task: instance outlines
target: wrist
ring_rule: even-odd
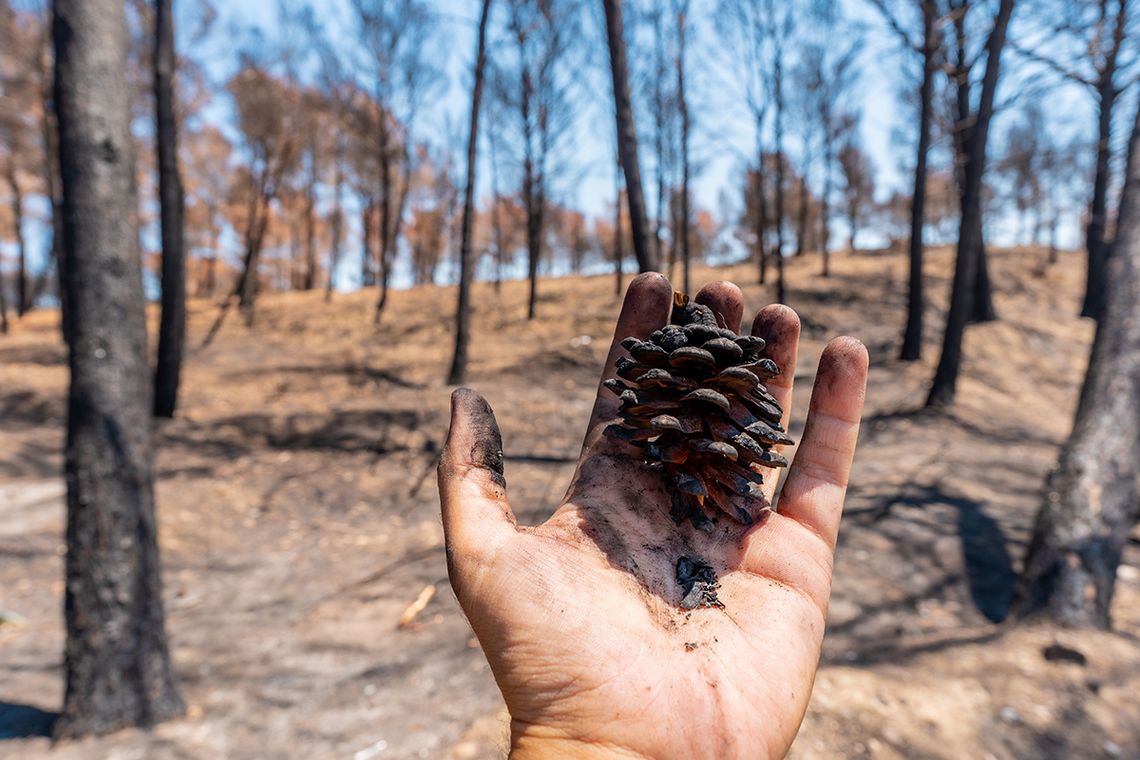
[[[603,741],[587,741],[566,736],[552,730],[532,725],[522,725],[512,720],[509,760],[535,760],[555,758],[559,760],[646,760],[646,756],[616,744]]]

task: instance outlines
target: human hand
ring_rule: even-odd
[[[781,758],[791,745],[806,710],[820,654],[839,522],[858,430],[867,374],[867,350],[853,338],[838,338],[828,345],[820,360],[806,426],[774,512],[766,512],[750,527],[720,519],[710,533],[674,523],[661,476],[641,462],[640,451],[601,434],[617,415],[618,399],[600,386],[577,470],[562,504],[542,526],[518,526],[507,499],[500,433],[489,405],[474,392],[461,388],[453,394],[450,432],[438,470],[450,581],[487,657],[510,712],[512,757]],[[668,321],[673,291],[664,276],[649,273],[636,278],[628,289],[602,379],[612,377],[623,337],[644,337]],[[763,337],[782,374],[766,383],[789,419],[799,331],[799,318],[788,307],[773,305],[758,312],[751,333]],[[717,571],[722,608],[681,609],[676,565],[681,557],[701,559]],[[740,289],[729,283],[713,283],[696,295],[738,333],[743,307]],[[776,477],[764,484],[773,497]]]

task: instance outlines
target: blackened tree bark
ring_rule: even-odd
[[[1098,106],[1098,135],[1096,165],[1088,225],[1086,231],[1087,263],[1086,287],[1080,315],[1099,320],[1105,308],[1106,269],[1108,246],[1106,242],[1107,192],[1110,175],[1112,118],[1113,110],[1119,91],[1113,80],[1114,66],[1102,73],[1096,87]],[[1118,47],[1113,47],[1112,54],[1114,59]],[[1121,2],[1122,9],[1127,7],[1125,3]]]
[[[467,155],[467,173],[465,185],[460,247],[460,272],[456,324],[456,343],[448,379],[449,384],[458,385],[464,381],[467,366],[471,316],[470,293],[474,269],[474,261],[471,248],[475,210],[474,203],[478,138],[478,126],[483,88],[486,59],[486,36],[491,4],[491,0],[483,0],[477,42]]]
[[[900,357],[904,361],[915,361],[921,358],[924,313],[925,305],[923,272],[925,207],[927,165],[933,117],[933,91],[938,43],[935,27],[936,13],[933,0],[924,0],[921,4],[923,20],[923,38],[921,49],[923,64],[923,76],[920,88],[920,121],[912,200],[910,226],[907,316]],[[852,241],[854,237],[854,225],[852,225]]]
[[[987,253],[984,244],[981,213],[967,215],[965,208],[974,203],[980,205],[980,195],[969,188],[970,181],[967,175],[971,161],[972,136],[978,123],[978,115],[971,110],[972,72],[976,60],[968,54],[968,27],[966,18],[970,8],[970,0],[951,0],[949,11],[955,38],[953,76],[957,120],[953,132],[953,144],[955,153],[961,218],[968,218],[976,228],[967,237],[975,248],[968,256],[973,260],[972,293],[969,299],[968,322],[985,322],[997,319],[988,273]],[[987,74],[990,69],[987,62]]]
[[[9,330],[9,324],[7,314],[7,300],[5,292],[5,285],[2,273],[0,273],[0,334],[7,334]]]
[[[107,732],[126,726],[150,725],[183,712],[166,645],[154,509],[150,411],[145,314],[135,210],[135,190],[130,128],[124,5],[114,0],[54,0],[53,35],[56,54],[55,84],[63,197],[61,279],[68,301],[70,378],[65,469],[68,511],[65,610],[67,627],[65,704],[54,731],[59,738]]]
[[[310,141],[307,151],[309,155],[309,175],[305,190],[305,266],[301,284],[302,290],[311,290],[316,287],[317,275],[316,206],[316,187],[319,180],[320,156],[320,150],[319,141],[316,133],[319,127],[313,127],[313,132],[310,136]],[[317,119],[318,115],[314,114],[310,118]]]
[[[764,164],[765,157],[761,146],[758,150],[755,178],[755,193],[756,215],[755,222],[756,254],[758,258],[758,284],[766,284],[767,274],[768,251],[765,244],[769,221],[767,198],[766,176]],[[756,122],[758,131],[762,130],[763,122],[762,118]]]
[[[962,357],[962,343],[966,326],[972,311],[978,272],[978,260],[982,251],[981,196],[989,128],[994,106],[994,98],[1000,72],[1000,61],[1015,0],[1001,0],[986,45],[987,57],[978,106],[966,141],[965,164],[962,169],[963,185],[961,195],[962,202],[954,279],[941,356],[926,404],[930,406],[944,405],[953,401]]]
[[[334,157],[333,208],[330,218],[330,249],[329,268],[326,281],[325,296],[325,302],[331,301],[333,292],[335,288],[336,273],[340,263],[343,238],[344,214],[342,204],[342,196],[344,180],[344,172],[343,141],[339,134],[335,139],[337,147]]]
[[[683,281],[683,292],[690,293],[691,244],[690,235],[690,164],[689,157],[690,115],[685,92],[685,61],[688,0],[685,1],[677,12],[677,37],[676,66],[677,96],[680,119],[681,192],[679,204],[680,222],[680,243],[682,255]]]
[[[52,234],[49,252],[49,262],[37,284],[37,294],[47,290],[47,272],[53,268],[58,272],[61,265],[60,247],[62,243],[61,212],[62,202],[59,195],[58,134],[54,100],[54,56],[49,24],[46,24],[41,57],[38,68],[41,105],[39,125],[41,133],[42,146],[44,191],[48,204],[51,221]],[[63,288],[59,287],[61,319],[61,332],[68,329],[69,321],[67,317],[68,307]],[[68,337],[64,331],[63,338],[67,341]]]
[[[362,242],[361,251],[361,287],[372,287],[376,282],[376,271],[374,267],[376,257],[373,242],[375,237],[374,222],[376,205],[373,197],[368,197],[361,213]]]
[[[627,65],[621,0],[603,0],[607,30],[607,39],[610,58],[618,137],[618,149],[625,176],[626,193],[635,255],[641,272],[652,271],[661,266],[649,241],[649,228],[642,187],[635,126]]]
[[[615,161],[614,182],[615,192],[613,253],[615,280],[615,297],[621,299],[623,292],[623,266],[625,257],[624,246],[622,174],[620,157]]]
[[[15,309],[17,317],[22,317],[31,307],[31,302],[27,270],[27,251],[26,238],[23,231],[24,211],[23,193],[13,161],[7,166],[6,177],[9,186],[13,229],[16,238],[17,246],[16,298]]]
[[[1111,176],[1111,136],[1114,108],[1129,83],[1117,84],[1122,50],[1127,36],[1131,0],[1117,0],[1112,20],[1112,35],[1097,34],[1099,44],[1090,45],[1089,50],[1095,72],[1095,79],[1086,80],[1074,72],[1064,72],[1073,79],[1094,89],[1098,111],[1098,135],[1094,182],[1086,238],[1088,260],[1086,288],[1080,315],[1100,320],[1104,310],[1106,281],[1105,270],[1108,257],[1108,244],[1106,240],[1107,194]],[[1101,0],[1098,30],[1103,29],[1109,20],[1108,0]]]
[[[1048,479],[1046,495],[1038,517],[1013,604],[1014,615],[1024,618],[1040,617],[1067,626],[1108,628],[1117,568],[1130,530],[1140,516],[1140,342],[1140,113],[1138,109],[1132,132],[1114,252],[1109,260],[1105,313],[1098,326],[1071,436],[1061,452],[1058,466]]]
[[[156,366],[154,378],[154,416],[172,418],[176,407],[184,347],[186,312],[185,258],[183,217],[184,213],[184,198],[177,157],[177,121],[175,111],[175,79],[176,63],[172,0],[157,0],[155,10],[154,84],[156,110],[156,134],[162,245],[162,265],[161,269],[162,305]]]
[[[783,236],[785,206],[784,201],[785,167],[785,159],[783,151],[783,119],[785,107],[783,92],[783,68],[782,59],[783,47],[782,42],[776,47],[773,75],[775,106],[775,143],[776,147],[775,188],[775,208],[776,244],[774,253],[777,267],[776,303],[786,303],[786,292]]]

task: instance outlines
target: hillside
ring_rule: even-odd
[[[21,758],[500,757],[506,717],[487,666],[447,584],[433,470],[446,430],[454,289],[426,287],[395,293],[379,330],[371,324],[372,294],[339,295],[328,305],[320,292],[264,296],[253,331],[233,314],[211,347],[197,348],[217,311],[209,301],[191,303],[191,342],[180,415],[158,427],[158,505],[174,661],[190,707],[189,716],[148,733],[131,731],[50,750],[47,738],[6,738],[35,726],[62,702],[63,486],[61,478],[66,357],[53,313],[35,313],[0,340],[0,612],[0,756]],[[801,426],[816,361],[828,337],[846,333],[862,338],[872,355],[866,416],[842,530],[823,663],[806,723],[792,753],[795,758],[981,758],[1140,757],[1140,545],[1130,543],[1120,575],[1112,634],[1020,629],[1001,624],[1046,475],[1071,424],[1093,326],[1076,318],[1084,265],[1074,253],[1042,274],[1039,252],[995,251],[992,264],[1000,322],[970,328],[958,405],[947,415],[918,412],[937,356],[951,263],[948,250],[931,252],[926,360],[909,366],[895,360],[903,320],[905,259],[897,255],[835,256],[832,278],[819,278],[815,257],[788,263],[789,299],[804,324],[794,419]],[[525,283],[477,284],[471,385],[488,397],[502,425],[512,501],[521,521],[540,521],[558,504],[571,473],[618,307],[610,277],[543,280],[537,320],[525,320]],[[750,312],[772,296],[744,265],[696,271],[694,282],[730,278],[742,285]],[[436,590],[411,625],[399,627],[400,615],[430,586]]]

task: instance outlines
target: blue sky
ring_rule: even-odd
[[[718,214],[739,212],[741,176],[745,157],[752,154],[754,142],[751,120],[740,106],[730,67],[709,44],[714,2],[706,0],[695,5],[694,24],[699,28],[689,57],[691,106],[695,121],[692,149],[695,170],[694,193],[696,205]],[[911,86],[915,68],[866,0],[838,0],[846,25],[863,33],[858,79],[850,105],[861,113],[860,137],[875,166],[879,198],[909,187],[911,180],[907,172],[917,117],[897,94]],[[581,68],[577,83],[582,95],[573,133],[575,175],[554,187],[553,200],[592,214],[605,214],[613,200],[613,142],[612,103],[604,48],[599,45]],[[448,139],[448,132],[464,132],[469,104],[470,73],[479,0],[436,0],[440,21],[437,40],[448,79],[447,87],[421,117],[418,138],[438,143]],[[236,68],[238,51],[268,45],[279,36],[278,9],[282,1],[294,6],[300,0],[216,0],[219,15],[211,36],[188,52],[203,64],[216,85],[221,85]],[[1066,134],[1079,133],[1091,140],[1092,99],[1074,85],[1061,85],[1050,90],[1046,110],[1051,130]],[[348,0],[327,0],[314,3],[335,37],[343,37],[346,49],[351,47],[352,16]],[[998,245],[1010,240],[1014,225],[1008,214],[996,214],[987,219],[987,237]],[[198,8],[191,0],[178,0],[180,48],[188,49],[193,28],[191,18]],[[992,134],[991,157],[1002,152],[1006,126],[1018,117],[1014,108],[998,117]],[[204,117],[222,124],[229,122],[232,105],[222,89]],[[1079,245],[1078,219],[1071,215],[1062,226],[1062,245]],[[582,33],[601,36],[600,13],[588,12]],[[490,192],[485,144],[479,172],[479,193]],[[1007,80],[1003,100],[1019,94],[1008,90],[1024,85],[1024,78]],[[27,230],[33,249],[43,248],[38,228]],[[795,156],[795,122],[789,119],[789,149]],[[1008,73],[1017,56],[1008,51],[1003,59]],[[839,221],[836,239],[846,239]],[[1131,113],[1131,99],[1121,109]]]
[[[916,68],[866,0],[838,0],[846,25],[863,33],[859,80],[850,104],[861,113],[860,137],[876,168],[879,198],[909,187],[911,180],[906,170],[917,119],[911,108],[899,101],[898,92],[913,85],[910,80]],[[694,194],[697,205],[719,213],[726,203],[738,209],[743,156],[750,155],[754,139],[751,121],[739,106],[740,98],[724,75],[724,63],[702,64],[716,55],[698,31],[690,63],[695,129],[692,148],[697,173]],[[592,214],[604,214],[613,197],[611,104],[604,48],[597,47],[600,59],[591,60],[581,73],[582,98],[574,133],[575,163],[583,167],[571,180],[554,189],[557,201]],[[450,83],[443,97],[425,113],[419,126],[420,138],[437,141],[447,140],[447,129],[464,128],[469,101],[470,72],[479,0],[437,0],[441,21],[439,36]],[[219,2],[220,25],[229,30],[222,38],[229,44],[242,37],[239,29],[261,29],[268,40],[277,35],[277,0],[249,0],[245,2]],[[1060,84],[1050,92],[1048,113],[1052,129],[1065,133],[1084,132],[1092,125],[1092,100],[1074,85]],[[318,4],[327,23],[341,35],[353,27],[347,0],[327,0]],[[715,4],[709,0],[695,4],[694,23],[709,32]],[[992,132],[991,157],[1002,150],[1005,127],[1012,121],[1010,113],[1000,115]],[[988,234],[998,244],[1013,231],[1009,219],[992,219]],[[235,57],[220,50],[210,66],[221,76],[233,69]],[[1067,223],[1062,231],[1063,243],[1077,243],[1076,223]],[[595,22],[601,14],[587,13],[586,34],[601,34]],[[487,192],[488,172],[483,165],[479,170],[481,192]],[[790,122],[790,150],[795,151],[795,122]],[[1016,54],[1007,51],[1004,59],[1007,73]]]

